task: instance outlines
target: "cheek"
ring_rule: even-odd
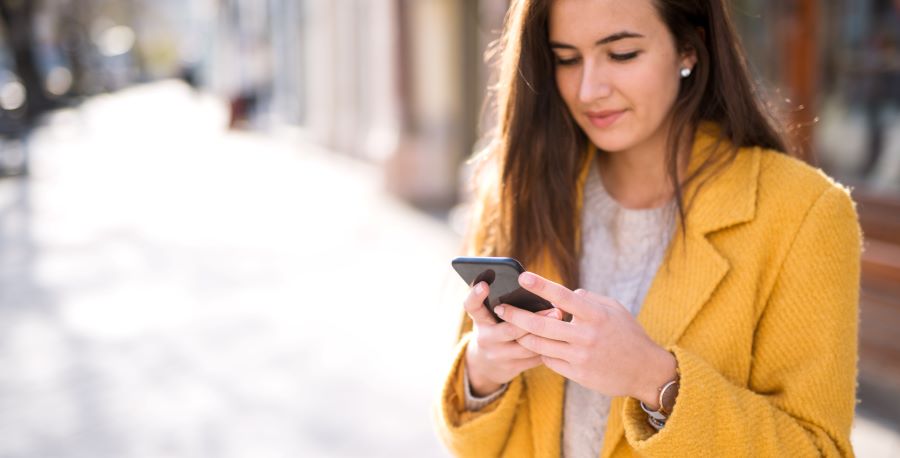
[[[621,87],[635,107],[637,114],[647,121],[658,122],[668,113],[676,98],[679,87],[679,80],[676,73],[672,73],[668,65],[646,65],[635,67],[633,71],[619,79]]]
[[[572,110],[577,100],[580,78],[578,73],[575,69],[565,68],[556,69],[555,75],[558,91],[560,95],[569,109]]]

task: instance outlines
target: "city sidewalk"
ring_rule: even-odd
[[[32,140],[32,178],[0,180],[0,405],[0,456],[7,457],[347,457],[448,456],[433,433],[430,409],[450,354],[463,286],[448,264],[460,241],[445,223],[429,217],[384,194],[381,170],[326,150],[279,137],[225,131],[226,107],[212,98],[196,95],[178,82],[161,82],[93,99],[76,110],[58,113]],[[859,417],[852,436],[859,456],[885,457],[900,449],[900,435]]]
[[[459,241],[445,224],[413,210],[383,194],[378,170],[321,149],[253,134],[226,132],[225,106],[170,81],[93,99],[75,111],[59,113],[33,140],[33,177],[0,182],[0,457],[349,457],[446,456],[433,431],[429,408],[451,352],[458,314],[445,298],[463,286],[449,267]]]

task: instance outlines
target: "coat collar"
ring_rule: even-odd
[[[707,237],[713,232],[753,220],[755,215],[760,156],[755,149],[741,149],[731,161],[715,163],[696,178],[685,190],[687,205],[686,231],[679,226],[668,248],[663,266],[657,271],[638,316],[639,321],[650,336],[661,345],[667,346],[676,343],[696,314],[701,309],[730,268],[729,262],[717,250]],[[733,145],[726,140],[718,140],[717,126],[710,124],[701,124],[696,133],[688,173],[692,173],[713,156],[723,157]]]
[[[752,220],[755,216],[760,156],[756,149],[741,149],[733,160],[709,167],[683,191],[688,204],[685,230],[679,224],[668,248],[662,265],[653,280],[637,319],[651,338],[660,345],[667,347],[676,343],[699,311],[709,299],[730,268],[730,264],[706,237],[713,232]],[[533,437],[536,456],[559,456],[565,379],[542,365],[524,373],[530,401]],[[689,176],[705,162],[732,147],[728,140],[720,140],[718,125],[701,122],[696,132],[688,168]],[[624,436],[623,412],[624,398],[613,399],[601,456],[609,456]],[[589,154],[580,174],[577,193],[579,215],[583,204],[583,189],[595,154]],[[559,406],[558,410],[547,412],[547,405]],[[558,280],[552,270],[548,268],[549,277]]]
[[[732,161],[716,162],[685,190],[690,197],[696,194],[696,201],[691,212],[688,216],[688,225],[693,224],[696,232],[703,235],[751,220],[755,217],[760,160],[759,148],[740,148]],[[715,123],[703,122],[697,129],[688,172],[693,173],[706,161],[715,155],[726,156],[728,151],[734,147],[728,139],[720,138],[720,128]]]

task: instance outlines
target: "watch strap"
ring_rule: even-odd
[[[646,406],[641,400],[640,405],[642,409],[646,413],[652,418],[656,420],[661,422],[665,422],[668,417],[659,410],[655,411]]]

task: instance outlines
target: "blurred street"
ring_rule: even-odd
[[[214,99],[197,95],[182,83],[167,81],[94,98],[75,111],[60,112],[32,138],[32,178],[0,181],[0,457],[130,457],[445,456],[432,428],[429,408],[451,352],[458,315],[444,298],[460,283],[448,265],[459,243],[446,225],[385,196],[375,168],[290,140],[226,131],[227,109]]]
[[[95,97],[74,110],[56,112],[31,140],[32,176],[0,180],[0,457],[354,457],[447,456],[433,432],[430,408],[449,361],[463,286],[448,265],[460,242],[449,226],[386,195],[380,169],[303,142],[297,135],[229,132],[227,106],[178,82],[165,81]],[[864,418],[858,418],[852,437],[859,457],[889,456],[900,449],[900,434]]]

